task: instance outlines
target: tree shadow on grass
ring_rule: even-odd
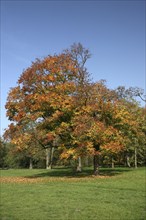
[[[55,177],[59,178],[63,177],[70,178],[79,178],[90,177],[94,175],[94,172],[92,168],[85,168],[80,172],[75,171],[71,168],[54,168],[50,170],[46,170],[46,172],[44,172],[32,175],[33,176],[24,176],[27,178],[36,178]],[[133,171],[131,170],[133,169],[123,168],[114,168],[116,169],[108,168],[100,168],[99,172],[99,176],[104,177],[110,177],[119,175],[125,172]]]
[[[100,173],[100,175],[105,176],[115,176],[119,175],[123,173],[132,171],[132,169],[130,168],[101,168]]]

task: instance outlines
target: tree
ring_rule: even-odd
[[[46,151],[46,168],[52,167],[54,155],[54,150],[58,149],[61,159],[71,159],[80,163],[77,170],[81,170],[81,159],[92,155],[93,159],[94,172],[97,176],[98,172],[100,156],[105,154],[115,157],[121,152],[131,152],[131,145],[135,150],[135,161],[136,161],[139,145],[144,143],[143,139],[144,129],[143,123],[140,119],[142,114],[141,110],[135,100],[131,89],[127,90],[123,87],[120,87],[116,90],[112,90],[107,87],[104,80],[95,83],[91,82],[90,77],[85,65],[90,56],[90,52],[80,44],[73,44],[71,48],[58,55],[48,56],[41,60],[37,59],[32,65],[23,72],[18,81],[17,86],[11,89],[8,95],[6,106],[8,118],[12,123],[4,134],[21,150],[26,149],[30,159],[35,157],[37,153],[37,149],[42,148]]]
[[[102,150],[107,150],[114,153],[120,151],[123,147],[123,137],[120,133],[119,130],[114,127],[114,121],[115,109],[116,105],[114,93],[105,87],[103,80],[101,82],[93,84],[90,93],[89,98],[85,105],[81,105],[75,109],[73,116],[70,123],[66,125],[66,129],[61,129],[61,133],[68,131],[70,135],[68,139],[70,143],[70,147],[66,146],[62,154],[62,158],[69,158],[71,157],[75,159],[89,155],[93,155],[94,161],[93,159],[94,171],[95,175],[98,175],[99,171],[98,169],[99,165],[98,162],[100,154]]]
[[[125,143],[126,145],[125,152],[127,163],[129,167],[131,166],[131,162],[135,164],[133,165],[137,168],[138,161],[137,159],[140,152],[141,152],[141,156],[144,155],[144,150],[141,150],[144,148],[145,144],[145,113],[141,107],[140,107],[138,102],[134,99],[137,93],[142,93],[140,89],[136,87],[137,88],[130,87],[130,88],[126,90],[125,87],[119,87],[116,91],[120,100],[121,104],[119,106],[119,112],[121,112],[122,117],[122,121],[119,121],[117,125],[115,126],[119,126],[121,127],[121,131],[123,134],[125,138]],[[134,158],[134,162],[132,161],[133,159],[131,158]]]
[[[76,115],[76,111],[81,108],[86,106],[89,96],[91,88],[91,82],[90,75],[87,70],[86,65],[86,63],[91,56],[90,52],[88,49],[84,48],[82,44],[80,43],[74,43],[70,48],[65,50],[65,53],[70,56],[75,63],[77,70],[77,74],[78,76],[75,81],[76,89],[73,95],[75,104],[74,111],[72,115],[73,117]],[[81,155],[78,155],[78,162],[77,171],[81,171]],[[68,126],[70,127],[69,130],[71,131],[72,129],[70,123]],[[71,140],[71,145],[73,144]]]
[[[30,152],[33,152],[33,144],[36,140],[43,148],[50,148],[52,152],[53,144],[57,137],[55,133],[55,129],[60,126],[61,123],[70,119],[71,112],[74,105],[73,99],[74,99],[72,94],[76,91],[76,86],[75,82],[78,77],[76,64],[69,54],[61,54],[59,55],[49,56],[43,59],[42,61],[37,59],[31,66],[23,72],[18,81],[18,86],[11,89],[8,96],[6,106],[8,119],[16,124],[11,124],[6,134],[9,133],[10,139],[22,148],[23,145],[31,146]],[[32,124],[36,127],[30,128]]]
[[[7,148],[6,144],[2,138],[1,136],[0,139],[0,159],[1,157],[0,164],[0,168],[5,168],[6,166],[6,157],[8,149]]]
[[[126,99],[124,100],[128,101],[132,100],[130,101],[135,101],[135,98],[139,97],[142,101],[146,102],[146,96],[144,94],[144,90],[138,87],[130,87],[127,89],[126,90],[125,86],[119,86],[118,88],[117,86],[116,92],[117,94],[119,99],[124,99],[122,100]]]

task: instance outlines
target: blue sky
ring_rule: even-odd
[[[113,89],[121,85],[128,87],[133,86],[137,86],[144,89],[145,87],[145,1],[137,0],[98,1],[52,1],[21,1],[12,1],[1,1],[1,134],[10,122],[7,120],[4,106],[6,102],[7,95],[10,88],[15,86],[18,79],[23,70],[30,66],[31,62],[38,58],[42,58],[50,54],[58,53],[67,48],[75,42],[80,42],[85,47],[89,49],[92,55],[87,64],[87,68],[92,75],[93,80],[96,81],[103,79],[107,79],[107,86]]]

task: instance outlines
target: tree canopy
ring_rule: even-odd
[[[41,60],[37,59],[23,72],[18,80],[16,87],[10,89],[7,100],[6,107],[8,119],[12,122],[5,132],[4,137],[9,140],[12,144],[16,145],[19,150],[27,149],[30,159],[37,153],[38,149],[49,149],[51,155],[52,149],[56,149],[59,155],[59,160],[78,160],[78,158],[92,156],[94,164],[94,172],[98,175],[99,158],[106,155],[112,157],[116,157],[120,154],[126,154],[127,158],[131,152],[135,152],[135,163],[137,163],[137,153],[145,144],[145,139],[144,137],[146,130],[144,123],[145,111],[138,103],[135,98],[134,88],[127,90],[121,86],[114,90],[107,88],[105,80],[101,80],[93,83],[85,66],[86,62],[91,56],[90,52],[80,44],[73,44],[70,49],[64,50],[60,55],[50,55]]]

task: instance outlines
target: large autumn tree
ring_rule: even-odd
[[[25,128],[29,127],[30,123],[36,126],[31,127],[31,136],[34,129],[33,135],[33,137],[45,148],[51,148],[56,138],[55,129],[57,127],[61,124],[62,121],[66,121],[70,119],[70,115],[74,104],[72,95],[76,90],[76,82],[78,77],[77,66],[75,60],[73,60],[69,54],[63,53],[59,55],[49,56],[41,60],[37,59],[32,65],[23,72],[19,79],[17,83],[18,85],[10,90],[7,100],[6,106],[8,119],[14,123],[8,127],[10,132],[6,131],[6,134],[12,134],[9,136],[20,147],[20,143],[23,143],[24,135],[21,135],[20,130],[27,134],[26,139],[27,145],[30,144],[30,132],[28,133]],[[15,135],[12,135],[13,131]],[[38,135],[34,135],[35,134],[40,134]]]
[[[117,92],[107,88],[104,80],[94,83],[90,81],[90,75],[85,67],[86,62],[91,56],[89,51],[80,44],[73,44],[71,48],[58,55],[48,56],[41,60],[38,59],[28,68],[22,73],[17,83],[17,86],[11,89],[8,96],[6,106],[8,119],[12,122],[5,134],[8,138],[20,148],[25,149],[26,145],[31,158],[35,152],[36,145],[43,147],[49,155],[47,161],[51,161],[47,166],[52,166],[53,155],[54,149],[59,147],[62,159],[71,158],[77,160],[84,156],[93,155],[94,174],[98,174],[99,160],[100,154],[108,152],[108,154],[114,155],[124,150],[130,142],[128,141],[134,136],[138,141],[141,134],[139,123],[136,119],[135,112],[129,111],[129,106],[125,98],[119,95],[120,88]],[[131,132],[132,136],[127,132]]]

